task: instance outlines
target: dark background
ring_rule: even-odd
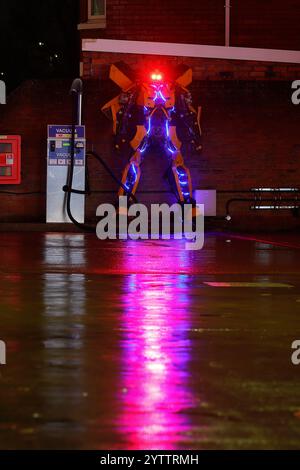
[[[73,0],[33,0],[29,2],[10,0],[0,0],[0,79],[5,80],[9,92],[24,80],[30,78],[54,78],[58,77],[65,78],[73,77],[78,74],[79,54],[79,48],[77,31],[78,17],[78,2]],[[42,47],[39,43],[43,43]]]

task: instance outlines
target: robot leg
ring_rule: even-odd
[[[122,178],[122,182],[125,187],[133,194],[135,194],[140,179],[141,173],[140,167],[141,159],[141,151],[137,150],[131,158],[129,162],[126,166],[123,172]],[[119,196],[124,196],[125,192],[121,186],[118,193]]]
[[[130,143],[131,148],[133,149],[134,153],[130,159],[123,172],[122,178],[122,182],[125,187],[133,194],[135,194],[140,179],[141,173],[140,166],[142,159],[142,154],[145,150],[147,145],[147,139],[145,139],[147,132],[144,126],[140,125],[137,125],[136,133],[134,137]],[[124,195],[125,193],[124,189],[121,187],[118,192],[119,197]]]
[[[176,126],[170,126],[168,132],[169,140],[167,148],[171,152],[172,156],[172,171],[178,197],[180,203],[189,203],[192,198],[192,183],[190,174],[189,169],[185,166],[183,156],[181,152],[182,143],[178,138],[176,130]]]
[[[191,177],[189,169],[185,166],[184,162],[183,157],[180,151],[173,155],[172,166],[172,170],[179,199],[180,203],[191,203],[192,199],[192,184]]]
[[[192,220],[199,215],[199,212],[196,205],[196,202],[193,198],[193,190],[191,177],[189,169],[185,165],[183,156],[180,150],[182,146],[182,144],[177,135],[175,126],[171,126],[169,132],[170,141],[169,150],[172,154],[172,168],[173,178],[175,182],[176,190],[179,200],[180,204],[191,204],[192,208],[189,216]]]

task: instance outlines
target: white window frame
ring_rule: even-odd
[[[104,15],[93,15],[92,12],[92,1],[94,0],[88,0],[88,19],[89,21],[96,20],[105,20],[106,18],[106,0],[104,0]]]
[[[88,0],[87,22],[78,24],[78,30],[100,29],[105,29],[106,27],[106,0],[104,0],[105,10],[105,11],[104,15],[92,15],[92,0]]]

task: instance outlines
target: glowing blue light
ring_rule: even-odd
[[[148,129],[147,134],[149,135],[151,131],[151,118],[149,117]]]
[[[166,134],[168,138],[169,136],[169,123],[167,119],[166,121]]]
[[[133,170],[135,177],[137,177],[137,172],[134,164],[131,165],[131,166]]]
[[[167,100],[164,96],[161,90],[158,90],[156,86],[154,86],[155,90],[156,90],[156,94],[153,100],[154,100],[155,103],[158,100],[156,99],[160,99],[158,98],[162,99],[165,103]]]
[[[170,121],[166,120],[166,137],[169,143],[166,147],[167,147],[167,149],[171,154],[175,154],[177,151],[177,149],[175,148],[173,149],[169,146],[172,145],[173,145],[171,141],[170,143],[170,137],[169,126],[169,122]]]
[[[163,95],[161,91],[160,92],[159,90],[158,95],[160,95],[160,96],[165,103],[167,100]]]
[[[189,186],[188,176],[185,170],[183,169],[179,169],[177,168],[176,170],[178,175],[179,183],[183,196],[186,198],[190,196],[190,192],[188,191],[186,191],[186,186]]]
[[[137,171],[135,166],[134,163],[132,163],[129,168],[127,175],[127,179],[125,185],[124,183],[125,188],[129,191],[131,191],[135,184],[137,179]]]
[[[143,147],[139,150],[141,151],[139,152],[144,153],[147,147],[147,143],[144,143]]]
[[[176,153],[176,150],[172,150],[169,146],[167,146],[167,150],[171,153],[173,154]]]

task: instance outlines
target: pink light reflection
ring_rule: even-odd
[[[188,276],[176,275],[131,274],[125,278],[124,295],[125,306],[122,325],[123,335],[122,343],[123,353],[122,390],[120,398],[122,411],[118,421],[119,431],[126,436],[125,449],[177,449],[185,434],[189,429],[189,420],[185,412],[193,404],[193,397],[189,387],[189,364],[190,342],[188,337],[189,323],[189,300],[186,293]]]

